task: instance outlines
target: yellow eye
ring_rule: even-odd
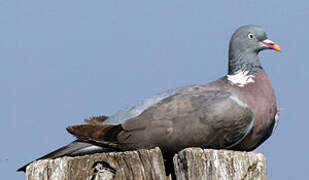
[[[254,38],[255,37],[251,32],[250,34],[249,32],[248,37],[250,40]]]

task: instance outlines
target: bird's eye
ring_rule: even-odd
[[[251,32],[250,34],[249,32],[248,37],[250,40],[254,38],[254,36]]]

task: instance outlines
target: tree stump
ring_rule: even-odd
[[[173,160],[175,168],[175,173],[178,180],[194,180],[198,179],[205,180],[267,180],[266,171],[266,159],[262,154],[254,152],[242,152],[226,150],[218,150],[194,148],[189,148],[179,152],[179,153],[175,155]]]
[[[143,150],[123,152],[99,153],[91,155],[72,157],[65,157],[54,159],[39,160],[34,162],[27,167],[26,174],[27,180],[113,180],[141,179],[148,180],[167,180],[166,176],[162,154],[159,148],[148,150]]]
[[[127,179],[150,180],[166,180],[171,179],[171,176],[166,176],[162,154],[159,148],[154,149],[123,152],[100,153],[91,155],[72,157],[67,157],[35,161],[27,167],[26,176],[27,180],[72,180],[123,180]],[[266,171],[266,160],[262,154],[254,152],[241,152],[225,150],[218,150],[194,148],[188,148],[181,151],[175,155],[173,161],[175,169],[175,179],[180,180],[267,180]]]

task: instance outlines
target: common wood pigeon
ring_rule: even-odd
[[[164,156],[172,155],[185,148],[194,147],[240,150],[249,151],[255,149],[271,135],[278,119],[278,114],[275,96],[270,81],[259,60],[258,53],[266,48],[280,51],[280,47],[269,39],[263,29],[257,26],[247,25],[237,29],[230,40],[229,53],[228,74],[215,81],[207,84],[195,85],[169,90],[138,102],[137,104],[120,111],[110,117],[98,117],[88,120],[86,124],[67,127],[67,131],[75,136],[77,140],[38,159],[53,158],[64,156],[71,156],[110,151],[122,151],[146,148],[160,147]],[[28,164],[18,170],[23,172]]]

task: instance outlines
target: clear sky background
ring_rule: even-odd
[[[283,52],[265,51],[259,54],[261,61],[273,84],[281,112],[280,123],[274,135],[255,151],[263,153],[267,158],[268,179],[274,180],[307,179],[309,170],[308,141],[308,84],[309,4],[308,0],[290,1],[269,1],[243,0],[227,1],[217,0],[209,2],[204,0],[189,1],[179,0],[168,1],[164,0],[149,1],[141,0],[93,0],[89,1],[73,0],[55,0],[51,1],[33,0],[0,0],[0,116],[1,120],[0,133],[1,140],[0,157],[1,179],[25,179],[25,174],[15,172],[18,167],[75,139],[65,131],[66,126],[83,123],[84,118],[96,115],[110,115],[127,106],[133,104],[138,100],[168,89],[191,84],[207,83],[227,74],[227,57],[229,38],[240,25],[253,24],[263,26],[269,37],[281,46]]]

